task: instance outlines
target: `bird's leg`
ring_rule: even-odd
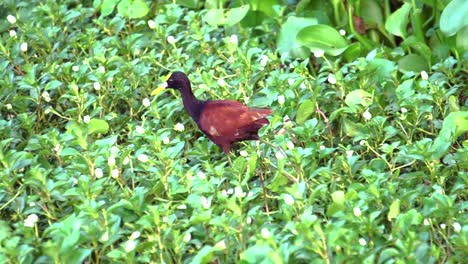
[[[268,205],[267,194],[265,186],[263,177],[263,173],[260,173],[259,178],[260,178],[262,190],[263,190],[264,200],[265,211],[268,216],[270,214]]]

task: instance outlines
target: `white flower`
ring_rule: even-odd
[[[220,250],[225,250],[226,248],[226,244],[224,240],[223,240],[219,241],[219,242],[215,244],[215,248],[219,249]]]
[[[142,126],[136,126],[135,130],[137,134],[144,134],[145,130]]]
[[[103,242],[107,242],[109,239],[109,234],[107,230],[101,237],[101,241]]]
[[[289,141],[286,143],[286,145],[289,150],[293,150],[295,146],[294,146],[293,142]]]
[[[112,154],[111,156],[109,156],[108,160],[108,164],[111,168],[112,167],[115,165],[116,161],[114,156]]]
[[[79,181],[75,178],[71,178],[74,185],[76,185],[78,182]]]
[[[270,237],[271,235],[269,230],[266,228],[262,228],[261,231],[261,236],[265,239],[271,238]]]
[[[7,17],[7,21],[12,24],[15,24],[17,20],[16,21],[16,17],[12,15],[8,15]]]
[[[227,191],[226,190],[222,190],[221,193],[221,195],[225,197],[228,196]]]
[[[305,89],[306,87],[305,82],[302,82],[299,87],[302,89]]]
[[[118,169],[116,168],[114,169],[112,169],[111,173],[111,177],[115,179],[118,178],[120,173]]]
[[[131,240],[135,240],[139,238],[141,234],[139,231],[135,231],[131,234],[130,238]]]
[[[353,210],[353,212],[356,217],[360,217],[362,214],[362,213],[359,207],[354,207]]]
[[[366,110],[363,114],[363,118],[366,120],[370,120],[372,117],[372,115],[368,110],[367,108]]]
[[[248,156],[248,152],[244,150],[242,150],[239,152],[240,156],[245,157],[246,157]]]
[[[127,165],[130,161],[129,157],[127,155],[122,162],[123,165]]]
[[[191,240],[191,234],[192,233],[188,232],[184,235],[183,240],[186,244],[187,243]]]
[[[352,157],[353,153],[353,150],[347,150],[346,153],[347,158],[348,158]]]
[[[358,143],[362,146],[366,145],[366,141],[364,140],[362,140]]]
[[[35,202],[31,202],[30,201],[29,206],[32,207],[36,206],[36,203]]]
[[[205,180],[206,178],[206,174],[202,171],[198,171],[197,173],[197,177],[198,176],[200,180]]]
[[[237,35],[234,34],[230,36],[230,43],[232,43],[232,44],[237,46],[238,44],[238,39]]]
[[[407,113],[408,110],[404,107],[403,107],[400,109],[401,113],[405,114],[403,113]]]
[[[144,154],[139,154],[137,158],[140,162],[145,163],[149,160],[148,156]]]
[[[136,247],[136,242],[133,240],[128,240],[125,244],[125,250],[127,253],[133,251]]]
[[[96,168],[94,172],[96,178],[98,178],[98,179],[103,177],[103,172],[101,168]]]
[[[459,232],[460,232],[462,227],[461,226],[458,222],[454,222],[453,225],[454,231],[458,233]]]
[[[277,98],[278,103],[281,105],[283,105],[285,103],[285,99],[284,95],[279,95]]]
[[[336,84],[337,81],[335,76],[334,75],[330,73],[331,74],[329,74],[327,79],[330,84]]]
[[[217,80],[217,84],[222,87],[226,86],[228,84],[224,81],[225,80],[221,78]]]
[[[241,198],[246,196],[246,194],[247,193],[243,192],[242,188],[237,186],[237,187],[234,188],[234,196],[238,198]]]
[[[44,110],[44,114],[46,114],[46,115],[50,113],[52,111],[50,110],[52,109],[48,108]]]
[[[174,126],[174,130],[181,132],[184,131],[185,128],[183,124],[179,123],[178,123]]]
[[[90,121],[90,116],[89,115],[85,115],[83,118],[83,122],[86,124],[88,124]]]
[[[155,21],[151,20],[148,20],[147,23],[150,29],[152,29],[156,28],[156,24]]]
[[[267,65],[269,59],[268,56],[264,55],[261,55],[260,60],[260,64],[263,68],[264,67]]]
[[[209,201],[206,197],[202,196],[201,196],[200,200],[201,204],[204,209],[209,209],[211,205],[211,201]]]
[[[170,142],[170,138],[166,136],[166,137],[163,138],[162,141],[164,144],[169,144]]]
[[[360,238],[359,240],[359,244],[362,246],[364,246],[368,243],[367,242],[364,238]]]
[[[324,150],[327,148],[323,145],[322,145],[318,148],[323,151]]]
[[[176,207],[178,208],[176,209],[183,210],[187,209],[187,206],[184,204],[182,204]]]
[[[28,49],[28,44],[26,42],[22,42],[24,43],[21,43],[20,48],[21,51],[26,52]]]
[[[283,197],[284,201],[286,205],[290,206],[294,204],[295,200],[293,196],[289,194],[285,194]]]
[[[344,29],[340,29],[339,31],[340,35],[345,36],[346,35],[346,31]]]
[[[278,160],[286,158],[285,157],[285,156],[283,152],[281,151],[277,151],[275,155],[275,156]]]
[[[106,71],[105,67],[103,66],[99,66],[97,70],[99,73],[104,74]]]
[[[110,153],[113,154],[117,154],[119,152],[119,148],[116,146],[112,146],[110,149]]]
[[[80,66],[74,65],[72,68],[73,71],[75,72],[79,71],[80,68],[78,67]]]
[[[317,49],[314,53],[314,56],[317,58],[322,57],[324,55],[324,51],[320,49],[318,51]]]
[[[440,224],[441,229],[445,229],[446,228],[446,224],[442,223],[443,224]]]
[[[51,100],[49,93],[46,91],[45,91],[41,94],[42,96],[46,102],[50,102]]]
[[[292,78],[288,78],[288,80],[287,81],[290,86],[294,84],[295,82],[296,81]]]
[[[149,107],[151,104],[150,100],[148,98],[144,98],[142,102],[142,103],[145,107]]]
[[[93,85],[94,89],[98,91],[99,90],[101,89],[101,86],[99,82],[94,82]]]
[[[28,216],[24,221],[24,226],[27,227],[34,227],[34,226],[38,221],[39,219],[37,215],[36,214],[32,214]]]
[[[14,30],[10,30],[9,33],[10,37],[16,37],[17,35],[16,31]]]
[[[175,36],[169,35],[167,38],[167,42],[172,45],[176,43],[176,41],[174,37]]]
[[[427,80],[428,78],[429,77],[427,72],[423,70],[423,72],[422,70],[420,74],[421,76],[422,81],[423,80]]]
[[[229,195],[233,194],[234,192],[235,191],[231,188],[229,188],[226,193]]]
[[[423,220],[423,225],[425,226],[429,226],[430,224],[429,220],[426,218]]]
[[[249,217],[247,217],[246,222],[249,226],[252,222],[252,219],[249,215]]]
[[[13,109],[12,108],[12,106],[9,102],[7,105],[6,103],[6,108],[9,110]]]

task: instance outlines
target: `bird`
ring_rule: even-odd
[[[163,85],[163,87],[180,90],[184,107],[198,127],[211,141],[221,148],[224,153],[229,155],[232,143],[248,140],[260,140],[258,132],[261,127],[269,124],[267,117],[272,114],[272,110],[265,108],[251,108],[237,101],[231,100],[199,100],[194,96],[189,78],[184,72],[178,71],[174,71]]]

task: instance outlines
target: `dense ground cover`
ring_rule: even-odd
[[[5,1],[0,4],[0,260],[4,263],[120,263],[142,262],[165,263],[284,263],[462,263],[468,253],[467,174],[468,165],[466,84],[467,76],[466,52],[460,30],[445,38],[438,28],[448,0],[435,7],[424,1],[410,1],[389,7],[390,1],[363,1],[366,21],[346,14],[347,7],[337,0],[322,6],[323,14],[309,0],[290,5],[274,5],[279,1],[231,1],[226,10],[216,9],[217,1],[133,2],[132,13],[124,6],[113,6],[117,1],[63,1]],[[261,130],[262,138],[283,149],[286,155],[267,144],[251,142],[237,144],[231,167],[222,151],[201,134],[184,110],[178,92],[158,90],[151,94],[173,69],[188,72],[197,97],[235,99],[252,106],[273,108],[271,124]],[[434,15],[426,19],[408,14],[422,7]],[[265,195],[260,179],[265,181]]]

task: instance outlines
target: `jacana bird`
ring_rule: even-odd
[[[190,81],[185,73],[178,71],[171,74],[165,85],[168,88],[180,90],[184,107],[200,129],[208,138],[222,149],[224,153],[229,154],[231,146],[234,142],[249,140],[259,140],[258,131],[263,125],[270,124],[266,117],[272,114],[272,109],[266,109],[250,108],[237,101],[229,100],[198,100],[193,94]]]

